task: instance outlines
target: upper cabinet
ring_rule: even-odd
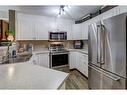
[[[48,23],[47,23],[43,21],[35,21],[34,26],[34,30],[36,34],[34,35],[36,35],[36,39],[34,40],[48,40],[48,33],[49,29],[48,31],[49,27]]]
[[[88,40],[88,23],[86,22],[79,24],[74,24],[72,27],[72,36],[73,40]]]
[[[23,18],[22,19],[18,19],[17,25],[16,38],[16,39],[21,40],[31,40],[36,39],[36,36],[34,32],[34,24],[32,20]]]
[[[57,18],[42,16],[33,15],[29,15],[21,13],[16,13],[16,40],[48,40],[49,37],[48,36],[50,31],[57,31],[55,30],[66,31],[67,33],[67,40],[87,40],[88,38],[88,25],[89,25],[95,22],[109,18],[117,15],[123,13],[127,12],[127,7],[125,6],[118,6],[114,8],[99,15],[89,20],[79,24],[74,24],[74,22],[73,20]]]
[[[72,26],[74,22],[74,21],[66,19],[57,19],[56,22],[56,29],[60,29],[58,30],[67,32],[67,40],[72,40]]]
[[[19,40],[48,40],[49,32],[52,31],[58,30],[62,31],[66,31],[67,33],[67,39],[70,40],[73,38],[70,36],[71,34],[73,21],[71,20],[63,19],[59,19],[58,17],[58,19],[50,17],[42,16],[29,15],[18,13],[16,15],[16,39]]]
[[[81,24],[82,27],[81,28],[81,35],[83,36],[81,36],[83,40],[88,40],[88,25],[89,25],[87,21]]]
[[[82,25],[80,24],[74,24],[72,27],[72,39],[75,40],[81,40],[82,39],[82,35],[81,34],[82,30],[80,29],[82,29]]]

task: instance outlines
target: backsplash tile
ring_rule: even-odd
[[[22,47],[23,49],[24,45],[31,44],[33,45],[33,49],[34,51],[44,49],[46,48],[47,50],[49,45],[51,43],[63,43],[64,47],[68,49],[73,49],[74,48],[73,45],[74,41],[70,40],[71,41],[59,42],[50,42],[46,40],[47,41],[42,40],[44,41],[40,40],[38,41],[18,41],[20,45],[21,49]],[[88,40],[84,40],[83,42],[84,44],[84,48],[86,48],[87,47],[88,49]]]

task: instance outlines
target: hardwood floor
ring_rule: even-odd
[[[57,70],[65,72],[68,72],[70,74],[68,78],[65,83],[66,83],[66,89],[68,89],[73,90],[71,89],[75,90],[79,89],[83,90],[84,89],[85,90],[86,89],[87,91],[88,87],[88,79],[84,76],[78,71],[76,70],[72,70],[70,71],[68,66],[67,66],[63,68],[59,68],[55,69]]]

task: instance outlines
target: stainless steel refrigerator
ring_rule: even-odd
[[[88,41],[89,61],[88,81],[88,85],[90,89],[126,89],[127,87],[127,72],[126,53],[126,41],[127,23],[127,13],[125,13],[100,21],[99,21],[90,25],[89,24],[88,33]]]

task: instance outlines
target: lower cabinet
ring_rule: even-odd
[[[33,55],[31,59],[30,60],[31,63],[37,65],[49,68],[49,53],[38,53],[34,55]]]
[[[38,57],[35,53],[34,56],[33,54],[29,61],[31,64],[37,65],[38,63]]]
[[[76,69],[77,65],[76,67],[77,61],[77,55],[76,57],[77,52],[70,52],[69,55],[69,68],[72,69]]]
[[[88,77],[88,56],[89,55],[78,52],[70,52],[69,59],[69,65],[70,69],[77,69],[78,70],[87,77]]]

